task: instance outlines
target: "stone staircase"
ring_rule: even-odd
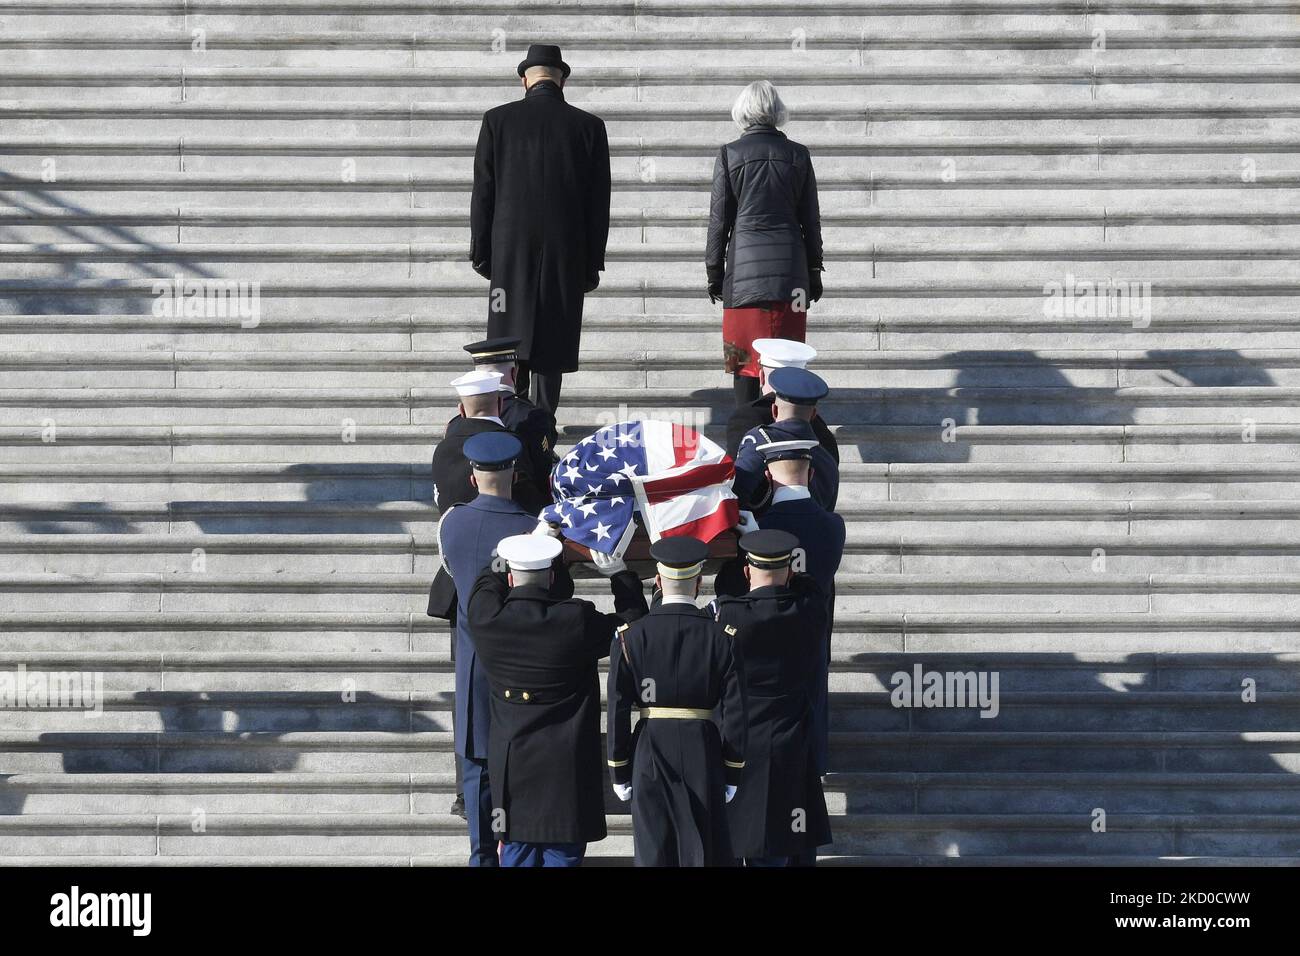
[[[567,378],[561,428],[568,442],[622,416],[668,415],[720,433],[731,394],[720,368],[720,315],[703,294],[702,254],[709,174],[735,92],[754,77],[776,81],[818,166],[827,254],[826,294],[809,321],[844,459],[841,509],[851,525],[834,634],[831,803],[836,835],[827,863],[1291,863],[1300,856],[1300,100],[1300,2],[1290,0],[816,0],[0,0],[0,668],[103,674],[103,715],[48,709],[0,711],[0,863],[462,863],[463,823],[446,813],[453,788],[449,714],[453,683],[446,629],[422,613],[436,552],[428,459],[454,401],[447,386],[482,327],[484,287],[465,262],[471,158],[481,112],[519,93],[513,69],[529,41],[561,42],[574,70],[566,95],[608,122],[615,175],[609,271],[588,304],[583,371]],[[888,678],[919,663],[928,669],[997,672],[1000,713],[893,708]],[[155,315],[156,286],[185,279],[260,282],[261,320]],[[1150,320],[1044,313],[1044,285],[1069,279],[1150,281]],[[592,849],[598,863],[628,860],[629,819],[612,806],[611,837]]]

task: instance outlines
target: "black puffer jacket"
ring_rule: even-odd
[[[822,247],[816,179],[808,150],[771,126],[752,126],[737,140],[722,147],[715,164],[705,265],[710,283],[722,282],[724,307],[733,308],[769,301],[791,302],[798,291],[809,289],[809,269],[822,269]]]

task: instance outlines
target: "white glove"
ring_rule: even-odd
[[[737,786],[731,785],[727,785],[725,789],[725,802],[730,803],[736,794],[737,790]]]
[[[626,570],[626,564],[621,557],[614,555],[608,555],[593,549],[591,551],[592,561],[599,573],[607,577],[611,577],[621,571]]]
[[[540,536],[549,536],[559,538],[560,534],[559,527],[552,525],[544,519],[540,519],[537,525],[530,534]]]
[[[631,785],[618,784],[616,783],[612,785],[616,795],[621,802],[630,802],[632,795],[632,789]]]
[[[752,512],[743,510],[739,512],[740,518],[737,528],[738,532],[742,535],[759,530],[759,526]]]

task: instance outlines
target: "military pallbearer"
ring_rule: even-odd
[[[608,765],[619,799],[631,801],[636,865],[643,866],[706,866],[733,865],[724,804],[734,796],[745,764],[746,717],[743,672],[733,626],[720,624],[696,604],[707,545],[691,537],[666,537],[654,543],[650,553],[656,562],[662,598],[645,618],[619,630],[611,648],[608,695]],[[633,733],[630,712],[640,710],[640,719]]]
[[[602,613],[589,601],[561,598],[552,593],[553,569],[562,549],[560,541],[543,533],[508,537],[497,545],[498,553],[510,566],[509,576],[489,569],[479,576],[468,602],[470,629],[489,684],[491,723],[488,764],[492,790],[494,828],[502,841],[502,866],[576,866],[582,862],[587,844],[605,838],[604,779],[601,764],[598,661],[609,653],[611,638],[617,627],[646,613],[640,579],[618,559],[593,552],[596,567],[609,578],[616,612]]]
[[[470,836],[470,866],[497,866],[497,838],[491,827],[492,799],[488,765],[489,745],[489,686],[471,636],[467,616],[467,598],[478,575],[491,566],[499,539],[533,530],[538,521],[509,496],[514,482],[513,465],[523,448],[517,438],[504,431],[489,431],[470,436],[463,445],[478,494],[469,503],[452,506],[443,512],[438,531],[440,573],[452,580],[451,594],[458,607],[453,619],[452,650],[455,667],[454,739]]]
[[[791,572],[798,538],[780,530],[758,530],[741,537],[747,592],[729,595],[718,593],[717,621],[734,628],[745,676],[748,728],[745,765],[736,797],[727,807],[732,850],[747,866],[786,866],[815,861],[816,848],[831,841],[828,814],[813,748],[813,697],[826,647],[828,629],[826,596],[812,577]]]

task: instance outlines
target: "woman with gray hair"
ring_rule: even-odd
[[[787,111],[775,87],[766,80],[752,83],[741,92],[732,109],[733,120],[743,131],[740,138],[721,147],[714,170],[705,261],[710,302],[722,299],[725,370],[733,375],[738,406],[759,398],[758,358],[751,345],[757,338],[805,339],[807,306],[821,297],[822,246],[817,185],[808,149],[777,130],[787,120]]]

